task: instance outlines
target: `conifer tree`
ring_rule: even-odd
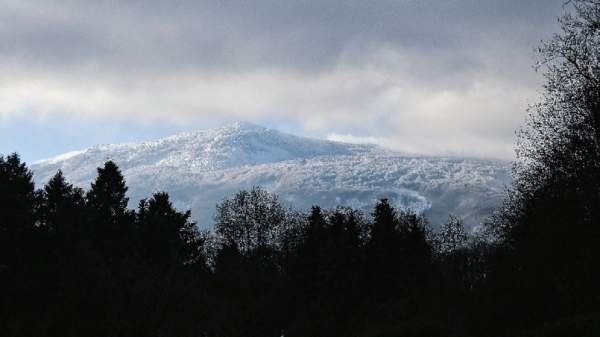
[[[32,234],[36,223],[35,215],[36,203],[36,195],[34,189],[33,176],[32,172],[28,169],[25,163],[21,162],[19,155],[13,153],[5,158],[0,155],[0,264],[4,267],[15,264],[31,247],[27,246],[31,243]]]
[[[41,225],[44,226],[51,236],[57,239],[56,244],[62,248],[72,244],[77,240],[80,233],[80,228],[83,224],[83,212],[84,202],[83,191],[79,188],[75,187],[66,181],[62,171],[59,170],[46,184],[42,191],[42,199],[40,207],[40,217]]]
[[[399,295],[398,291],[400,276],[404,271],[400,269],[400,265],[398,260],[401,247],[401,238],[398,231],[398,223],[396,210],[390,205],[387,199],[382,199],[375,206],[372,216],[373,219],[370,228],[370,237],[366,249],[366,270],[368,290],[372,295],[373,299],[377,301],[387,301]]]
[[[107,161],[104,166],[98,169],[98,175],[86,195],[86,204],[89,214],[88,225],[96,247],[100,250],[102,255],[106,257],[111,261],[127,256],[136,245],[132,245],[133,239],[133,231],[134,213],[126,208],[129,200],[126,196],[127,188],[124,178],[120,170],[115,163],[111,161]]]
[[[121,171],[113,161],[107,161],[103,167],[97,169],[98,174],[89,191],[86,197],[88,206],[99,212],[101,212],[110,217],[114,217],[122,215],[126,213],[126,208],[129,200],[126,195],[128,189]]]
[[[200,235],[194,223],[189,221],[191,214],[189,210],[183,213],[179,212],[174,209],[167,193],[155,193],[151,199],[141,201],[137,213],[137,224],[143,253],[151,262],[162,265],[180,265],[193,262],[200,257],[201,250],[201,240]]]

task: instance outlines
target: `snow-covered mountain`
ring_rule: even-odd
[[[509,181],[509,166],[506,162],[489,160],[410,156],[394,153],[373,145],[358,145],[300,137],[250,124],[238,123],[228,127],[180,134],[158,140],[145,142],[95,146],[85,150],[72,152],[32,164],[36,184],[45,183],[59,168],[74,185],[87,188],[96,175],[96,169],[109,159],[115,161],[123,171],[128,185],[131,206],[135,206],[138,200],[149,196],[156,191],[169,191],[175,205],[181,209],[192,209],[193,218],[204,228],[211,227],[215,206],[218,202],[238,191],[257,185],[277,194],[286,202],[298,208],[307,208],[315,204],[325,207],[347,205],[364,209],[368,214],[377,199],[386,197],[399,207],[408,207],[425,213],[434,225],[441,224],[451,212],[462,217],[470,227],[481,223],[501,201],[504,187]]]

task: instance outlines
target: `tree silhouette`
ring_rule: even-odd
[[[41,192],[42,195],[39,207],[39,216],[41,224],[56,241],[55,245],[61,249],[66,249],[70,248],[71,252],[65,252],[65,257],[73,253],[73,247],[81,238],[81,227],[84,221],[84,207],[85,203],[83,190],[75,187],[67,182],[64,177],[63,173],[59,170],[46,184]]]
[[[542,45],[540,51],[542,58],[538,68],[543,70],[546,82],[541,100],[530,108],[527,124],[521,129],[517,146],[517,161],[514,167],[514,183],[502,211],[497,214],[491,227],[499,238],[513,248],[512,270],[508,271],[518,283],[507,283],[512,292],[523,294],[516,303],[514,312],[519,312],[523,321],[541,321],[554,316],[590,310],[600,304],[600,294],[595,285],[600,278],[595,265],[600,257],[600,154],[600,2],[593,0],[570,0],[573,10],[560,18],[561,32]]]
[[[21,162],[19,156],[15,153],[6,157],[0,156],[0,270],[7,268],[17,267],[23,263],[24,254],[29,253],[31,247],[27,247],[32,236],[35,224],[35,206],[36,196],[34,190],[34,184],[32,178],[32,172],[27,168],[26,164]]]
[[[194,223],[189,221],[191,214],[190,210],[183,213],[181,213],[174,209],[167,193],[155,193],[151,199],[141,201],[137,213],[137,225],[139,229],[139,240],[141,241],[144,256],[149,259],[151,263],[161,265],[180,265],[194,262],[201,256],[201,237]]]
[[[236,323],[230,324],[230,328],[253,335],[267,335],[276,336],[281,333],[281,322],[284,318],[285,311],[278,309],[282,304],[282,269],[279,264],[281,260],[280,248],[282,247],[282,229],[285,228],[286,212],[276,196],[265,191],[257,186],[248,191],[240,191],[230,199],[226,199],[218,205],[215,217],[215,231],[222,248],[218,250],[215,267],[216,277],[219,283],[228,284],[237,296],[232,297],[230,293],[223,294],[224,305],[233,305],[239,307],[231,319]]]
[[[375,207],[372,215],[373,219],[370,230],[370,239],[367,245],[367,274],[370,280],[368,282],[370,290],[374,294],[374,299],[382,301],[386,300],[398,295],[397,282],[400,278],[401,270],[397,259],[400,254],[401,242],[401,238],[398,229],[398,222],[396,210],[389,203],[387,199],[382,199]]]
[[[120,259],[131,253],[134,217],[134,213],[126,208],[129,200],[126,196],[127,188],[124,178],[120,170],[115,163],[111,161],[107,161],[104,166],[98,169],[98,175],[86,195],[86,204],[89,210],[90,219],[88,225],[93,236],[95,245],[107,260],[110,263]]]

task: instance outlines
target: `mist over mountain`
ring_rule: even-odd
[[[284,202],[297,208],[306,209],[315,204],[325,207],[345,205],[363,209],[367,214],[378,199],[387,197],[395,207],[413,209],[427,215],[433,226],[439,226],[451,212],[464,219],[468,228],[480,224],[501,201],[505,187],[510,181],[509,164],[504,161],[462,158],[430,157],[398,154],[373,145],[352,144],[300,137],[248,123],[237,123],[230,126],[201,131],[183,133],[157,140],[134,143],[99,145],[80,151],[75,151],[31,164],[36,184],[45,183],[59,168],[73,184],[86,189],[96,175],[96,168],[109,159],[115,161],[122,170],[129,187],[130,207],[135,207],[138,201],[156,191],[167,191],[177,208],[191,209],[193,217],[202,228],[211,228],[216,203],[238,191],[257,185],[279,195]]]

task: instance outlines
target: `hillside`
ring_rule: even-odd
[[[445,220],[450,212],[464,218],[468,226],[473,227],[482,222],[501,201],[504,187],[509,181],[509,166],[506,162],[491,160],[411,156],[394,153],[373,145],[358,145],[299,137],[252,124],[238,123],[227,127],[179,134],[158,140],[135,143],[100,145],[34,163],[32,167],[37,184],[43,183],[60,168],[69,180],[80,187],[88,188],[96,173],[96,168],[110,158],[121,167],[129,186],[130,206],[135,206],[138,200],[156,191],[169,191],[176,206],[182,209],[191,208],[194,219],[204,228],[210,228],[216,203],[239,190],[258,185],[279,195],[287,203],[305,209],[316,203],[323,207],[333,207],[340,204],[361,208],[368,212],[378,198],[389,198],[397,207],[407,207],[426,213],[434,226]]]

